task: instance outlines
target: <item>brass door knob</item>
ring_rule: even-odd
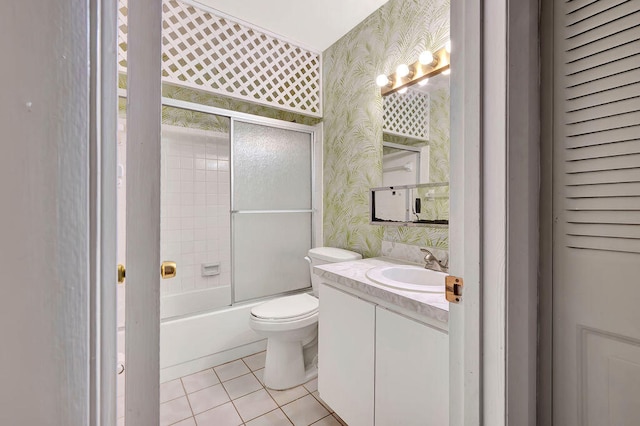
[[[118,264],[117,267],[117,280],[119,284],[124,283],[125,279],[126,271],[125,266],[121,264]]]
[[[161,275],[162,279],[167,279],[175,277],[177,272],[176,273],[177,267],[176,262],[170,261],[163,261],[161,265]]]

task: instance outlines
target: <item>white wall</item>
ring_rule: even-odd
[[[88,425],[89,405],[89,213],[88,207],[89,107],[87,2],[65,0],[47,1],[0,1],[0,49],[2,53],[0,111],[0,198],[0,259],[2,263],[0,315],[0,424],[49,425]]]

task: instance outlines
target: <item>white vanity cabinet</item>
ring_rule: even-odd
[[[374,422],[374,405],[375,315],[375,305],[323,284],[320,287],[320,308],[318,360],[318,389],[322,399],[350,426],[371,426]]]
[[[376,310],[375,412],[375,426],[404,425],[402,426],[435,426],[448,425],[448,398],[449,388],[448,335],[444,332],[378,306]]]
[[[349,426],[448,425],[448,336],[445,331],[427,325],[325,284],[320,285],[319,348],[319,370],[318,387],[320,396]]]

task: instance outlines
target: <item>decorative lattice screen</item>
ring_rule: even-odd
[[[422,140],[429,140],[429,118],[430,98],[428,94],[415,91],[410,91],[404,94],[396,92],[388,95],[383,98],[383,131],[390,134]]]
[[[162,69],[163,81],[206,91],[225,96],[270,106],[316,117],[322,117],[321,92],[321,54],[294,45],[284,40],[205,10],[177,0],[163,0],[163,64]],[[119,72],[126,72],[127,62],[127,0],[119,0],[119,31],[118,54]]]

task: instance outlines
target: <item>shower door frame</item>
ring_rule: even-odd
[[[165,106],[229,118],[230,122],[229,140],[230,146],[230,170],[231,174],[230,183],[231,211],[233,213],[233,153],[234,123],[239,122],[259,125],[310,134],[311,140],[311,209],[307,212],[311,213],[311,247],[315,247],[317,242],[322,240],[322,190],[323,186],[322,167],[323,156],[322,131],[322,122],[314,126],[302,124],[219,108],[196,103],[163,97],[161,106]],[[239,302],[235,300],[234,264],[233,251],[233,221],[231,227],[231,244],[230,248],[231,264],[231,306],[238,304],[248,303],[263,299],[267,299],[278,295],[267,296]],[[298,289],[280,293],[279,295],[299,293],[308,289]],[[290,212],[302,213],[302,210],[286,210]],[[277,212],[285,212],[285,210],[277,210]]]

